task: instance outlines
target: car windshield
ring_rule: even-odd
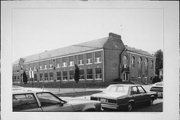
[[[113,92],[124,93],[128,93],[128,88],[130,87],[126,86],[121,86],[111,85],[109,86],[104,90],[108,92]]]

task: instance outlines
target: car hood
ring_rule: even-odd
[[[127,96],[127,93],[119,93],[111,92],[103,91],[103,92],[91,95],[93,96],[91,97],[98,97],[103,98],[116,99],[122,97]]]

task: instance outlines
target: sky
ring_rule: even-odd
[[[48,9],[44,8],[39,8],[33,9],[23,8],[19,9],[17,8],[12,10],[12,45],[13,61],[26,56],[43,52],[46,50],[50,50],[84,42],[101,38],[109,36],[107,35],[111,32],[121,35],[123,43],[126,45],[147,51],[153,53],[159,49],[163,50],[163,14],[162,9],[133,9],[129,8],[125,9],[105,9],[107,8],[99,9],[79,9],[57,8]]]

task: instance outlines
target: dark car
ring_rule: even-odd
[[[134,85],[126,84],[111,84],[113,85],[109,85],[103,92],[95,94],[92,95],[90,99],[93,100],[101,101],[101,105],[103,109],[125,109],[128,111],[132,111],[135,105],[139,104],[146,103],[150,105],[154,103],[152,102],[157,98],[157,94],[153,92],[146,92],[146,91],[141,85],[137,85],[133,84]]]
[[[45,92],[38,89],[32,90],[23,89],[21,90],[13,90],[13,96],[12,94],[13,100],[13,111],[16,112],[65,112],[84,111],[101,111],[101,105],[99,101],[81,100],[77,100],[67,101],[63,100],[52,93],[50,92],[45,91]]]

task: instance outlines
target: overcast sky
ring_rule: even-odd
[[[43,52],[46,50],[50,50],[59,48],[79,43],[106,37],[108,36],[109,32],[112,32],[121,35],[123,41],[126,45],[147,51],[151,53],[163,48],[163,14],[162,9],[64,9],[56,8],[48,9],[44,8],[34,9],[27,9],[13,9],[12,14],[12,45],[13,61],[26,56]]]

